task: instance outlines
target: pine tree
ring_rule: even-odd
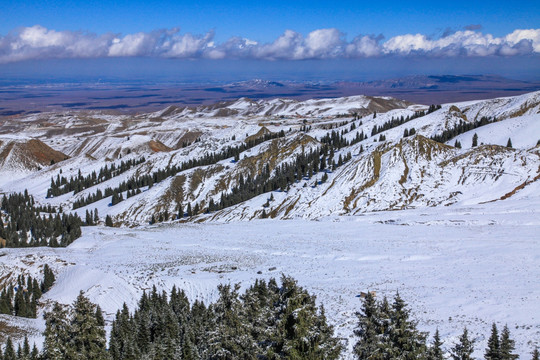
[[[509,138],[507,142],[506,148],[507,146],[507,148],[511,148],[513,147],[512,144],[511,138]]]
[[[473,135],[472,142],[472,147],[476,147],[478,144],[478,136],[476,133]]]
[[[493,323],[490,337],[488,340],[488,346],[485,353],[484,358],[487,360],[500,360],[500,346],[498,332],[497,327],[495,323]]]
[[[389,344],[385,346],[385,352],[401,359],[423,359],[426,355],[426,335],[418,331],[416,322],[409,319],[409,311],[405,302],[397,292],[390,311],[390,325],[388,329]]]
[[[429,360],[444,360],[444,354],[442,348],[443,342],[441,341],[438,328],[437,328],[435,333],[434,336],[433,342],[429,350],[427,358]]]
[[[92,304],[84,295],[82,290],[73,305],[73,314],[71,318],[70,328],[71,332],[71,343],[76,352],[84,359],[93,359],[98,360],[107,358],[105,331],[102,325],[100,326],[96,317],[96,305]]]
[[[459,339],[459,342],[455,344],[451,351],[451,355],[453,360],[473,360],[472,355],[474,351],[474,340],[469,339],[468,335],[468,331],[466,327],[465,327],[462,334]]]
[[[45,338],[43,352],[45,359],[50,360],[60,360],[72,358],[74,354],[69,346],[71,333],[71,329],[68,316],[69,314],[67,310],[64,310],[60,304],[55,303],[51,312],[49,312],[44,315],[46,326],[44,334]]]
[[[110,215],[107,215],[105,219],[105,226],[112,227],[114,226],[112,218]]]
[[[4,351],[4,355],[3,360],[17,360],[17,355],[15,351],[11,337],[8,337]]]
[[[515,341],[510,338],[510,333],[507,325],[506,324],[501,333],[500,344],[500,360],[513,360],[518,358],[519,356],[513,353],[515,349]]]
[[[99,326],[103,327],[105,326],[105,322],[101,308],[98,304],[96,307],[95,317],[98,325]]]
[[[29,338],[25,335],[22,349],[22,353],[25,359],[29,359],[28,358],[30,354],[30,347],[28,339]]]
[[[238,292],[240,288],[239,283],[233,288],[229,285],[219,285],[218,289],[220,296],[217,302],[211,307],[214,317],[215,324],[214,329],[210,334],[209,343],[210,351],[208,355],[208,359],[256,359],[254,345],[247,331],[247,324],[242,324],[241,313],[241,305]]]
[[[274,306],[279,309],[278,318],[274,332],[272,336],[275,342],[274,349],[280,356],[291,359],[337,359],[342,351],[342,347],[337,338],[333,337],[333,328],[327,324],[323,308],[317,309],[315,302],[315,297],[310,295],[290,277],[283,276],[281,280],[282,284],[279,290],[279,296]]]
[[[540,360],[540,353],[538,349],[539,348],[535,348],[532,353],[532,360]]]
[[[43,281],[41,285],[41,292],[44,293],[48,291],[53,285],[55,281],[55,276],[53,272],[48,265],[49,264],[45,264],[43,269],[44,275]]]
[[[184,216],[184,214],[183,209],[181,204],[178,204],[178,210],[177,217],[178,219],[182,219]]]
[[[382,326],[382,322],[380,315],[379,307],[372,293],[368,291],[362,305],[362,310],[355,315],[358,317],[358,325],[353,334],[360,338],[354,346],[354,353],[358,359],[383,359],[380,338],[383,332]]]

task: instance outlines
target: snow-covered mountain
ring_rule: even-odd
[[[71,208],[73,203],[85,198],[99,189],[114,188],[125,181],[240,146],[269,134],[283,135],[242,150],[237,159],[223,158],[201,166],[195,166],[162,179],[140,193],[115,205],[110,207],[110,197],[77,209],[80,213],[97,208],[101,216],[112,215],[117,224],[146,225],[154,215],[164,212],[175,214],[179,206],[199,204],[200,214],[184,221],[220,221],[247,220],[267,215],[274,218],[303,218],[314,219],[330,215],[352,215],[364,212],[459,204],[476,204],[519,196],[524,187],[537,186],[540,152],[537,143],[540,138],[540,91],[515,97],[447,104],[423,116],[417,116],[419,111],[427,112],[427,106],[410,104],[391,98],[374,98],[361,96],[300,102],[284,99],[252,101],[244,98],[231,103],[195,108],[168,108],[156,113],[122,116],[75,112],[41,114],[5,122],[0,131],[13,133],[15,127],[19,138],[34,139],[27,143],[42,144],[39,152],[45,154],[39,168],[26,165],[23,180],[9,181],[14,158],[19,158],[28,152],[22,148],[9,146],[12,135],[0,135],[3,147],[12,149],[2,160],[2,191],[21,191],[26,188],[41,202]],[[274,191],[272,203],[267,202],[269,191],[245,201],[208,213],[204,211],[212,201],[217,203],[237,185],[241,176],[254,178],[268,168],[274,177],[282,165],[292,163],[298,156],[321,148],[323,138],[333,133],[354,144],[336,149],[330,162],[351,155],[351,160],[338,167],[328,166],[324,171],[300,177],[281,191]],[[71,193],[46,199],[51,179],[61,175],[68,178],[79,173],[86,176],[106,165],[143,157],[147,160],[109,180],[87,188],[76,194]],[[461,124],[475,124],[483,117],[495,122],[453,135],[444,144],[430,139]],[[412,119],[399,125],[386,126],[391,120]],[[478,146],[472,148],[472,136],[478,135]],[[403,135],[413,129],[415,135]],[[509,138],[513,148],[506,146]],[[321,184],[323,175],[329,179]],[[453,147],[461,142],[462,148]],[[374,134],[374,126],[380,129]]]
[[[112,115],[99,112],[59,112],[34,114],[19,118],[6,118],[0,124],[0,193],[27,191],[40,203],[85,215],[86,211],[98,209],[101,225],[109,214],[116,228],[84,227],[82,237],[65,249],[9,249],[0,256],[0,279],[15,281],[17,274],[38,274],[44,263],[51,263],[59,281],[43,299],[71,303],[81,289],[104,308],[108,322],[124,301],[132,308],[142,291],[154,285],[169,288],[174,284],[186,290],[190,299],[213,300],[217,283],[238,281],[245,285],[257,277],[269,278],[283,271],[297,277],[324,303],[332,323],[348,347],[343,358],[351,358],[357,292],[370,289],[391,297],[395,289],[415,304],[413,310],[427,330],[438,328],[449,345],[465,324],[481,345],[492,321],[507,321],[515,330],[521,355],[530,349],[527,337],[539,335],[539,319],[531,316],[540,298],[539,288],[531,285],[537,274],[538,247],[537,243],[540,165],[540,91],[514,97],[443,104],[432,108],[393,99],[361,96],[303,101],[282,99],[253,101],[246,99],[193,108],[170,107],[158,112],[135,115]],[[53,179],[87,177],[113,166],[118,170],[109,178],[88,183],[79,191],[47,196]],[[96,192],[119,188],[123,199],[113,205],[111,196],[80,206]],[[9,320],[39,332],[44,328],[42,320]],[[152,179],[136,189],[124,185],[143,179]],[[275,184],[248,190],[263,183],[261,179],[277,179]],[[179,205],[186,214],[178,220]],[[317,168],[306,159],[317,159]],[[290,221],[265,220],[261,218],[286,219]],[[506,313],[516,306],[519,312]]]

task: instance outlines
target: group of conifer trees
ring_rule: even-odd
[[[385,298],[377,302],[372,294],[368,293],[363,303],[361,311],[357,313],[358,323],[355,334],[359,339],[354,347],[354,354],[359,359],[388,360],[398,359],[403,360],[446,360],[445,353],[449,352],[451,360],[474,360],[473,354],[475,341],[470,337],[466,327],[456,343],[450,345],[445,352],[438,330],[434,334],[433,341],[428,343],[428,333],[419,331],[417,327],[417,321],[411,318],[409,310],[404,300],[397,293],[391,303]],[[511,339],[509,330],[506,325],[499,337],[496,324],[494,323],[484,356],[485,360],[514,360],[520,357],[514,353],[516,343]],[[538,360],[538,350],[534,349],[532,356],[532,360]]]
[[[435,135],[431,137],[432,140],[443,143],[461,134],[466,132],[498,121],[495,117],[489,118],[484,116],[479,120],[472,122],[466,122],[462,120],[456,125],[449,129],[445,129],[441,134]]]
[[[282,276],[280,285],[276,280],[258,280],[243,293],[239,292],[239,285],[218,285],[219,296],[216,302],[206,305],[198,300],[191,304],[183,291],[173,287],[170,293],[160,292],[154,287],[150,293],[144,292],[133,312],[125,305],[118,311],[112,324],[107,348],[104,318],[101,309],[89,301],[81,292],[71,307],[67,307],[57,304],[44,316],[46,323],[44,344],[40,353],[35,346],[31,351],[27,339],[16,350],[10,338],[0,354],[2,360],[49,360],[64,359],[70,360],[203,359],[286,359],[309,360],[338,359],[344,348],[342,340],[336,337],[332,326],[328,325],[323,306],[316,306],[315,298],[290,277]],[[473,360],[474,342],[466,328],[456,343],[452,344],[445,350],[437,329],[432,342],[428,343],[428,334],[419,330],[404,300],[397,293],[391,303],[385,298],[377,302],[372,294],[368,293],[357,316],[356,341],[353,355],[360,360],[447,360],[446,353],[454,360]],[[506,325],[500,336],[494,323],[483,359],[490,360],[513,360],[519,358],[514,352],[514,342]],[[532,360],[539,360],[538,349],[532,352]]]
[[[55,280],[54,274],[47,264],[44,267],[44,276],[41,282],[29,275],[27,276],[22,275],[18,276],[17,283],[5,286],[0,294],[0,314],[5,314],[30,318],[36,318],[37,312],[37,301],[41,298],[42,294],[48,291],[52,286]]]
[[[323,172],[321,179],[317,179],[314,186],[320,182],[324,182],[328,178],[327,171],[331,171],[342,165],[353,158],[350,152],[344,156],[340,154],[336,159],[334,148],[328,145],[323,145],[322,147],[306,152],[297,155],[295,159],[290,163],[285,163],[275,169],[273,175],[268,164],[263,169],[260,174],[254,177],[239,175],[238,184],[228,192],[221,194],[220,202],[215,202],[212,198],[204,209],[198,204],[179,205],[176,219],[193,216],[205,212],[211,212],[223,209],[251,199],[261,194],[273,191],[285,191],[294,183],[303,179],[310,179],[315,176],[320,172]],[[153,215],[150,223],[166,220],[170,219],[170,215],[167,212]]]
[[[0,241],[0,247],[52,246],[50,247],[67,246],[81,235],[81,228],[82,222],[78,215],[74,214],[56,213],[50,213],[42,215],[42,211],[53,210],[50,208],[43,208],[35,206],[33,196],[32,198],[25,189],[24,193],[16,193],[3,196],[0,210],[0,238],[6,241]]]
[[[230,146],[220,152],[209,153],[202,157],[197,159],[191,159],[180,164],[166,167],[166,168],[157,170],[150,174],[133,177],[120,183],[117,187],[113,188],[108,187],[102,191],[98,188],[95,193],[89,195],[74,202],[73,209],[79,208],[100,200],[109,196],[114,196],[114,205],[124,200],[122,193],[127,191],[130,196],[136,195],[141,192],[140,188],[147,187],[151,187],[155,184],[160,182],[183,171],[197,167],[215,164],[219,161],[233,157],[237,161],[239,158],[239,154],[264,142],[273,139],[285,137],[285,133],[282,129],[279,133],[268,133],[256,138],[247,141],[237,146]]]
[[[375,135],[385,131],[401,125],[408,122],[412,120],[426,115],[425,111],[417,111],[411,116],[406,117],[402,116],[398,118],[398,117],[395,118],[393,117],[389,120],[378,126],[376,124],[373,128],[371,132],[371,136],[375,136]]]
[[[341,354],[343,347],[339,339],[335,337],[332,326],[328,325],[323,308],[316,305],[315,299],[292,278],[283,276],[280,284],[272,279],[268,281],[258,280],[241,295],[238,286],[222,285],[218,287],[219,299],[208,306],[197,300],[191,305],[184,292],[173,288],[168,296],[165,292],[159,293],[155,288],[149,293],[143,293],[136,309],[131,314],[126,305],[117,313],[112,326],[107,350],[103,316],[100,308],[90,302],[81,292],[72,306],[67,308],[57,304],[45,315],[46,327],[42,353],[31,351],[27,343],[15,351],[11,339],[4,349],[4,360],[33,359],[78,359],[107,359],[111,360],[130,359],[297,359],[337,359]]]
[[[90,174],[83,177],[81,172],[79,169],[78,176],[67,178],[58,174],[56,179],[51,178],[51,185],[47,192],[47,197],[58,196],[73,191],[74,194],[93,186],[108,180],[125,172],[137,165],[144,163],[146,160],[144,156],[139,159],[132,159],[125,161],[122,160],[118,167],[116,164],[106,165],[100,169],[98,173],[94,171]]]

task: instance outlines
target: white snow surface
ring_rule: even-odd
[[[135,117],[95,114],[80,116],[74,112],[31,115],[21,125],[42,118],[54,124],[52,131],[33,124],[16,134],[1,136],[10,141],[35,137],[72,158],[38,170],[0,166],[0,193],[28,190],[38,204],[71,207],[73,201],[136,176],[240,144],[264,126],[273,133],[284,129],[287,137],[263,143],[241,154],[239,163],[226,159],[217,164],[191,169],[159,183],[137,195],[109,207],[110,197],[76,210],[84,218],[85,211],[97,208],[102,221],[106,214],[137,228],[83,227],[83,236],[65,249],[38,248],[0,249],[0,277],[25,273],[38,275],[46,262],[54,268],[58,281],[43,300],[72,303],[81,289],[104,309],[109,322],[125,301],[132,310],[143,291],[155,286],[168,290],[175,285],[185,290],[191,300],[214,301],[219,283],[251,284],[256,279],[292,275],[324,304],[328,318],[347,347],[344,358],[351,358],[356,311],[360,310],[359,292],[370,290],[391,298],[396,291],[409,303],[421,329],[432,333],[438,328],[448,350],[466,325],[476,340],[477,357],[483,354],[492,321],[509,327],[521,358],[528,358],[533,346],[540,345],[540,158],[540,91],[515,97],[442,105],[442,109],[383,132],[387,141],[378,141],[379,135],[369,136],[373,127],[394,118],[410,116],[426,106],[416,105],[367,116],[355,121],[357,129],[344,135],[351,141],[361,130],[369,138],[353,146],[336,152],[335,157],[352,152],[352,160],[329,174],[328,182],[312,188],[316,178],[299,180],[286,192],[273,192],[275,200],[269,206],[280,220],[258,220],[269,193],[214,213],[197,217],[202,223],[146,225],[150,216],[165,209],[174,214],[177,200],[170,200],[173,182],[184,175],[182,204],[218,201],[254,163],[259,170],[270,157],[276,167],[317,146],[320,139],[331,131],[348,130],[354,119],[325,117],[364,108],[372,99],[355,97],[298,102],[284,99],[253,101],[243,98],[226,106],[232,115],[215,117],[224,106],[160,111]],[[117,177],[75,194],[45,198],[51,177],[87,174],[114,163],[144,155],[148,161]],[[425,140],[462,121],[473,121],[483,116],[495,116],[501,121],[466,132],[441,145]],[[7,319],[35,331],[33,339],[39,342],[44,320]],[[156,153],[148,146],[151,140],[160,142],[173,150]],[[178,147],[178,141],[191,134],[201,140],[186,147]],[[413,128],[421,136],[402,139],[404,130]],[[486,146],[470,147],[475,132]],[[89,131],[96,123],[105,128],[102,132]],[[509,137],[515,149],[504,148]],[[313,127],[308,133],[300,131],[304,125]],[[464,149],[451,147],[459,139]]]
[[[133,310],[143,291],[156,286],[169,291],[174,285],[185,290],[190,300],[199,299],[207,303],[215,300],[219,283],[241,283],[244,288],[258,278],[278,277],[282,274],[290,275],[317,297],[318,303],[324,304],[327,315],[337,334],[348,347],[342,358],[349,359],[355,339],[352,332],[356,324],[355,314],[362,304],[357,296],[362,291],[376,291],[379,299],[385,296],[391,298],[397,291],[409,303],[414,317],[420,320],[419,328],[432,333],[438,328],[448,350],[466,325],[476,342],[476,356],[483,354],[492,321],[502,325],[508,324],[520,355],[526,357],[540,337],[540,288],[537,283],[540,276],[540,199],[537,194],[527,201],[515,200],[488,205],[369,213],[352,217],[329,217],[318,221],[296,220],[261,220],[220,224],[164,224],[135,229],[94,227],[84,228],[83,236],[65,249],[35,248],[2,250],[5,256],[0,257],[0,277],[10,272],[35,274],[45,262],[52,265],[58,280],[43,298],[71,304],[81,290],[102,307],[109,322],[124,302]],[[43,327],[42,320],[36,320],[36,327]]]

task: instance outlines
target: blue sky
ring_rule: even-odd
[[[43,0],[0,0],[0,76],[60,76],[64,68],[74,73],[97,78],[110,73],[126,74],[143,73],[166,78],[189,77],[196,73],[204,75],[228,72],[242,76],[285,78],[303,74],[309,78],[355,78],[359,79],[428,73],[485,73],[539,79],[540,73],[540,1],[456,1],[448,2],[426,1],[305,1],[185,1],[97,0],[75,1]]]
[[[88,31],[100,34],[107,32],[122,33],[147,32],[158,29],[180,27],[181,31],[202,34],[214,28],[217,41],[224,41],[232,36],[241,36],[264,42],[272,41],[287,28],[304,34],[320,28],[337,28],[349,36],[361,34],[382,34],[386,37],[407,33],[420,33],[432,36],[441,36],[446,29],[459,30],[469,25],[482,25],[482,30],[498,37],[516,30],[540,27],[540,1],[523,0],[518,3],[510,1],[397,1],[393,0],[383,1],[313,1],[301,0],[277,1],[184,1],[98,0],[76,1],[42,0],[2,0],[2,21],[0,25],[0,34],[4,35],[18,27],[38,25],[57,30]]]

